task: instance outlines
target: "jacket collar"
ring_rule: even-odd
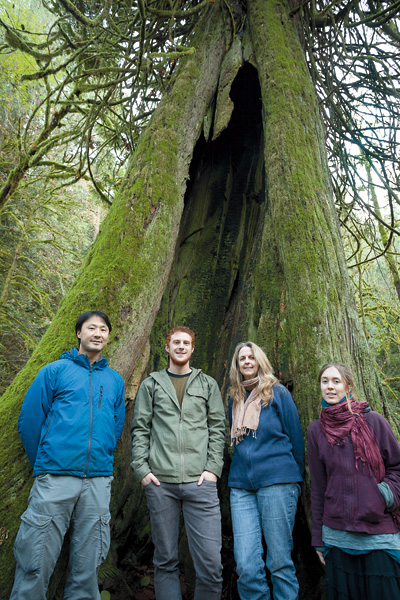
[[[175,389],[167,372],[167,368],[157,372],[152,372],[150,375],[162,388],[174,402],[178,406],[180,407],[179,402],[176,395]],[[192,372],[189,377],[187,384],[187,386],[201,373],[201,369],[192,368]]]
[[[71,360],[77,364],[85,368],[90,369],[91,366],[94,369],[101,369],[105,368],[108,364],[107,359],[102,355],[99,360],[95,362],[91,365],[88,356],[84,354],[78,354],[77,348],[71,348],[70,350],[60,355],[59,359],[64,359]]]

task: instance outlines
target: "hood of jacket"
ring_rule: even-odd
[[[70,350],[63,353],[59,356],[59,360],[65,359],[74,361],[75,363],[80,365],[88,369],[92,366],[92,368],[100,369],[104,368],[108,366],[108,361],[105,357],[101,355],[100,359],[91,364],[89,359],[87,355],[82,353],[80,355],[77,348],[71,348]]]

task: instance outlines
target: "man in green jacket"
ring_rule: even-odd
[[[216,381],[199,370],[190,367],[189,362],[194,349],[195,335],[189,328],[180,326],[172,329],[167,335],[165,348],[169,356],[169,367],[159,372],[153,372],[140,386],[136,400],[132,431],[132,468],[145,491],[150,515],[154,547],[154,579],[157,600],[181,600],[179,577],[178,543],[180,514],[182,510],[190,550],[196,573],[195,600],[219,600],[222,588],[221,541],[221,517],[216,482],[222,471],[225,436],[225,415],[220,392]]]

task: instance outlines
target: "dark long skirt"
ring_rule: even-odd
[[[326,564],[327,596],[328,600],[400,600],[400,564],[383,550],[374,550],[367,554],[351,555],[337,548],[332,548],[325,557]]]

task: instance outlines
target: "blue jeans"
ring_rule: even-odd
[[[36,477],[29,496],[28,507],[21,517],[21,523],[14,546],[14,554],[17,562],[14,583],[10,600],[45,600],[48,583],[60,552],[66,530],[70,529],[70,553],[67,579],[64,592],[64,600],[101,600],[97,580],[98,569],[107,556],[110,543],[110,518],[109,507],[112,476],[81,479],[77,477],[47,474]]]
[[[234,536],[234,552],[238,577],[237,587],[241,600],[269,600],[271,596],[267,582],[263,557],[262,534],[264,534],[267,550],[265,563],[271,575],[274,600],[297,600],[299,587],[291,555],[293,544],[292,534],[300,488],[298,483],[272,485],[255,490],[231,488],[230,497],[233,532]]]
[[[179,569],[178,546],[181,509],[183,514],[188,543],[196,574],[194,600],[220,600],[222,587],[221,542],[221,521],[219,501],[215,482],[205,480],[199,487],[196,482],[175,484],[161,482],[160,486],[150,483],[144,487],[151,520],[153,542],[155,547],[154,556],[154,581],[157,600],[181,600]]]

